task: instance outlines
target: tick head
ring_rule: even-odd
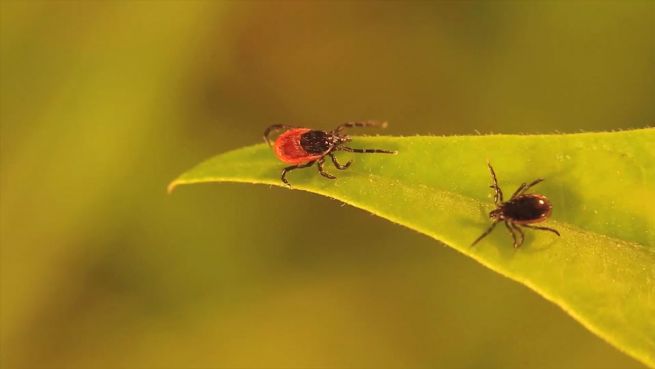
[[[494,220],[500,220],[504,219],[504,215],[502,209],[500,208],[496,208],[489,213],[489,217]]]
[[[351,141],[351,139],[349,136],[336,133],[329,135],[329,137],[330,143],[335,147],[342,145]]]

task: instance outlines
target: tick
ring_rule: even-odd
[[[473,242],[471,246],[476,244],[490,233],[498,223],[504,222],[506,227],[512,236],[515,249],[523,245],[524,235],[521,227],[552,232],[559,236],[561,234],[556,230],[551,228],[540,226],[536,226],[531,224],[542,222],[549,218],[552,212],[552,205],[546,196],[539,194],[528,194],[526,193],[530,188],[543,181],[542,177],[527,184],[523,182],[507,202],[504,201],[502,191],[498,184],[497,178],[493,168],[489,162],[488,164],[493,184],[489,187],[495,190],[494,199],[496,209],[492,210],[489,215],[493,222],[489,228],[479,237]],[[520,237],[517,240],[517,232]]]
[[[291,186],[286,177],[288,172],[296,169],[309,167],[316,163],[320,174],[329,179],[337,178],[324,170],[325,157],[329,156],[335,167],[340,170],[345,170],[351,165],[352,159],[344,164],[340,164],[334,155],[334,151],[343,151],[355,153],[374,153],[395,154],[395,151],[376,149],[358,149],[345,146],[352,139],[344,133],[344,129],[355,127],[369,127],[378,126],[383,128],[387,126],[387,122],[369,121],[358,121],[356,122],[348,122],[340,125],[332,131],[326,131],[295,127],[286,125],[271,125],[264,131],[264,139],[274,150],[277,157],[283,162],[291,165],[284,168],[281,173],[281,179],[287,186]],[[269,136],[273,133],[280,130],[284,131],[272,143]]]

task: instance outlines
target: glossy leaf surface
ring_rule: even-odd
[[[655,129],[633,131],[560,135],[511,136],[505,135],[436,137],[355,137],[351,147],[397,149],[398,155],[338,153],[339,161],[354,160],[349,170],[339,171],[330,164],[325,167],[338,179],[329,180],[319,175],[314,167],[291,172],[288,176],[293,188],[328,196],[372,213],[438,240],[504,275],[525,285],[557,304],[588,328],[614,345],[650,366],[655,364]],[[502,225],[473,248],[470,243],[489,226],[488,212],[494,208],[486,160],[494,165],[500,184],[508,198],[521,183],[541,177],[546,179],[530,191],[547,195],[554,205],[553,218],[542,224],[558,229],[562,237],[547,232],[526,230],[526,242],[522,248],[513,249],[510,235]],[[279,176],[284,164],[278,161],[264,143],[215,156],[190,170],[171,183],[169,189],[185,184],[212,182],[239,182],[282,186]]]

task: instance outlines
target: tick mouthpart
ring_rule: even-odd
[[[503,216],[502,209],[494,209],[489,213],[489,217],[492,219],[497,220],[502,220],[503,218]]]

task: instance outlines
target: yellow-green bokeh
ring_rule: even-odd
[[[259,141],[263,128],[271,123],[294,122],[325,128],[346,120],[375,118],[391,121],[388,133],[405,135],[546,132],[635,128],[654,123],[655,107],[655,2],[203,2],[199,1],[17,2],[0,2],[0,124],[1,358],[3,367],[144,367],[171,368],[194,367],[378,367],[627,368],[641,365],[595,337],[551,303],[429,239],[339,203],[307,194],[262,186],[220,185],[184,188],[167,197],[165,185],[185,169],[213,154]]]

